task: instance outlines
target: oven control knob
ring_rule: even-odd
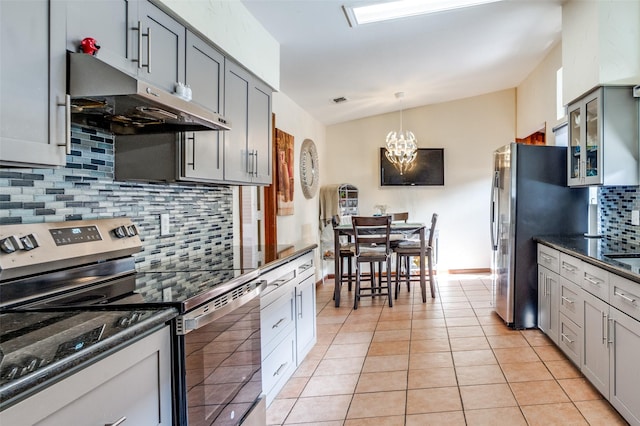
[[[35,248],[39,247],[39,245],[34,235],[30,234],[28,235],[20,238],[20,241],[22,245],[22,249],[28,251],[32,250]]]
[[[113,230],[114,235],[118,238],[123,238],[127,237],[127,231],[125,226],[119,226]]]
[[[5,253],[12,253],[21,248],[18,239],[14,236],[10,236],[0,240],[0,250]]]
[[[127,233],[127,234],[129,237],[133,237],[137,235],[138,234],[137,229],[135,226],[136,225],[130,225],[126,227]]]

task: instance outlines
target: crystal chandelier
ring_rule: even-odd
[[[385,156],[398,170],[401,175],[407,171],[411,170],[414,164],[417,153],[417,144],[414,134],[410,131],[403,131],[402,126],[402,108],[400,111],[400,132],[393,131],[389,132],[386,138],[386,149]],[[394,95],[398,99],[404,98],[404,92],[399,92]]]

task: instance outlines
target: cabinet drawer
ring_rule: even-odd
[[[611,305],[635,319],[640,321],[640,284],[611,273],[609,276],[610,283],[609,290],[609,300]]]
[[[295,332],[291,332],[281,341],[271,354],[268,355],[262,364],[262,373],[263,389],[267,397],[267,406],[268,406],[293,373],[296,367],[295,354],[296,350],[295,345]]]
[[[559,273],[559,261],[560,257],[558,251],[545,245],[539,244],[537,246],[537,260],[538,264],[542,265],[551,271],[557,274]]]
[[[262,355],[263,359],[270,354],[276,344],[275,342],[281,334],[291,330],[295,327],[295,314],[293,286],[289,291],[265,308],[261,310],[261,333]]]
[[[580,284],[583,278],[582,261],[574,257],[568,255],[564,253],[560,253],[560,275],[577,284]]]
[[[559,310],[568,318],[578,325],[581,325],[582,321],[582,303],[581,290],[579,286],[562,277],[560,280],[560,287]]]
[[[606,271],[597,267],[587,263],[583,263],[582,267],[583,269],[583,277],[580,284],[583,289],[604,301],[609,302],[609,273]]]
[[[559,327],[559,332],[558,345],[564,352],[577,366],[581,365],[582,329],[563,314],[560,312],[559,317],[560,322]]]

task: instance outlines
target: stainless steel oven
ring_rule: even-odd
[[[137,227],[127,218],[100,220],[4,226],[0,231],[0,311],[20,311],[74,309],[103,309],[107,307],[175,307],[180,314],[173,323],[172,357],[173,361],[174,423],[181,426],[256,424],[265,424],[265,402],[262,394],[259,296],[265,286],[257,269],[234,269],[229,253],[197,258],[184,258],[168,262],[160,262],[144,269],[136,270],[133,254],[142,249]]]

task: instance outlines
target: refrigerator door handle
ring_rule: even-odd
[[[499,172],[494,170],[494,176],[492,180],[491,199],[491,213],[490,228],[492,249],[495,251],[497,250],[497,232],[498,222],[495,216],[497,211],[500,212],[499,205],[499,199],[500,198],[496,199],[496,188],[499,188]]]

